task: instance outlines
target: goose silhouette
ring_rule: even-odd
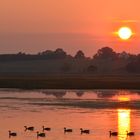
[[[81,132],[82,135],[84,133],[89,134],[90,132],[90,130],[86,129],[84,129],[80,128]]]
[[[130,132],[126,131],[127,132],[127,136],[134,136],[136,134],[134,132]]]
[[[118,136],[118,132],[115,132],[109,131],[110,136]]]
[[[43,130],[44,132],[44,130],[49,131],[51,130],[51,128],[42,126]]]
[[[44,133],[40,133],[38,130],[37,133],[37,137],[45,137],[47,135]]]
[[[72,132],[74,130],[70,129],[69,129],[65,127],[64,127],[64,133],[68,132]]]
[[[31,125],[30,127],[24,126],[25,127],[25,131],[30,130],[28,131],[33,131],[34,129],[33,125],[32,127]]]
[[[15,132],[11,132],[9,129],[9,137],[13,136],[17,136],[17,133]]]

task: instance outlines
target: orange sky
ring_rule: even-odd
[[[140,28],[139,21],[140,23],[140,17],[139,13],[140,9],[140,0],[0,0],[0,53],[11,53],[21,51],[32,53],[34,53],[48,49],[53,49],[60,47],[72,54],[81,48],[89,57],[93,54],[100,48],[104,46],[108,46],[112,47],[116,51],[125,51],[135,53],[140,53],[139,41],[140,42],[139,36]],[[130,26],[135,33],[135,36],[131,40],[123,42],[121,41],[115,36],[112,33],[118,29],[121,25],[126,25]]]

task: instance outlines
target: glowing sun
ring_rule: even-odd
[[[127,27],[121,27],[118,31],[118,36],[123,40],[128,40],[133,34],[131,28]]]

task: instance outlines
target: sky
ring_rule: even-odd
[[[140,53],[140,22],[140,0],[0,0],[0,53],[15,53],[20,51],[28,53],[35,53],[43,51],[49,49],[54,50],[57,48],[62,48],[70,54],[74,55],[78,50],[83,50],[86,56],[91,56],[96,53],[97,50],[105,46],[112,47],[115,51],[120,52],[124,51],[137,54]],[[131,39],[126,41],[122,41],[118,36],[113,34],[122,26],[128,26],[133,30],[134,34]]]

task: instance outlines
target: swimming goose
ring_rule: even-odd
[[[126,131],[128,136],[132,136],[136,134],[134,132],[130,132]]]
[[[90,130],[86,129],[85,130],[81,128],[80,127],[81,133],[81,134],[84,133],[89,134],[90,132]]]
[[[11,132],[9,129],[9,137],[13,136],[17,136],[17,133],[15,132]]]
[[[37,137],[45,137],[47,135],[44,133],[39,133],[37,130]]]
[[[118,132],[115,132],[109,131],[110,136],[118,136]]]
[[[34,129],[33,125],[32,127],[31,125],[30,127],[24,126],[25,127],[25,131],[30,130],[28,131],[33,131]]]
[[[44,132],[44,130],[49,131],[51,130],[51,128],[42,126],[43,130]]]
[[[67,132],[72,132],[73,130],[72,129],[68,129],[64,127],[64,133]]]

